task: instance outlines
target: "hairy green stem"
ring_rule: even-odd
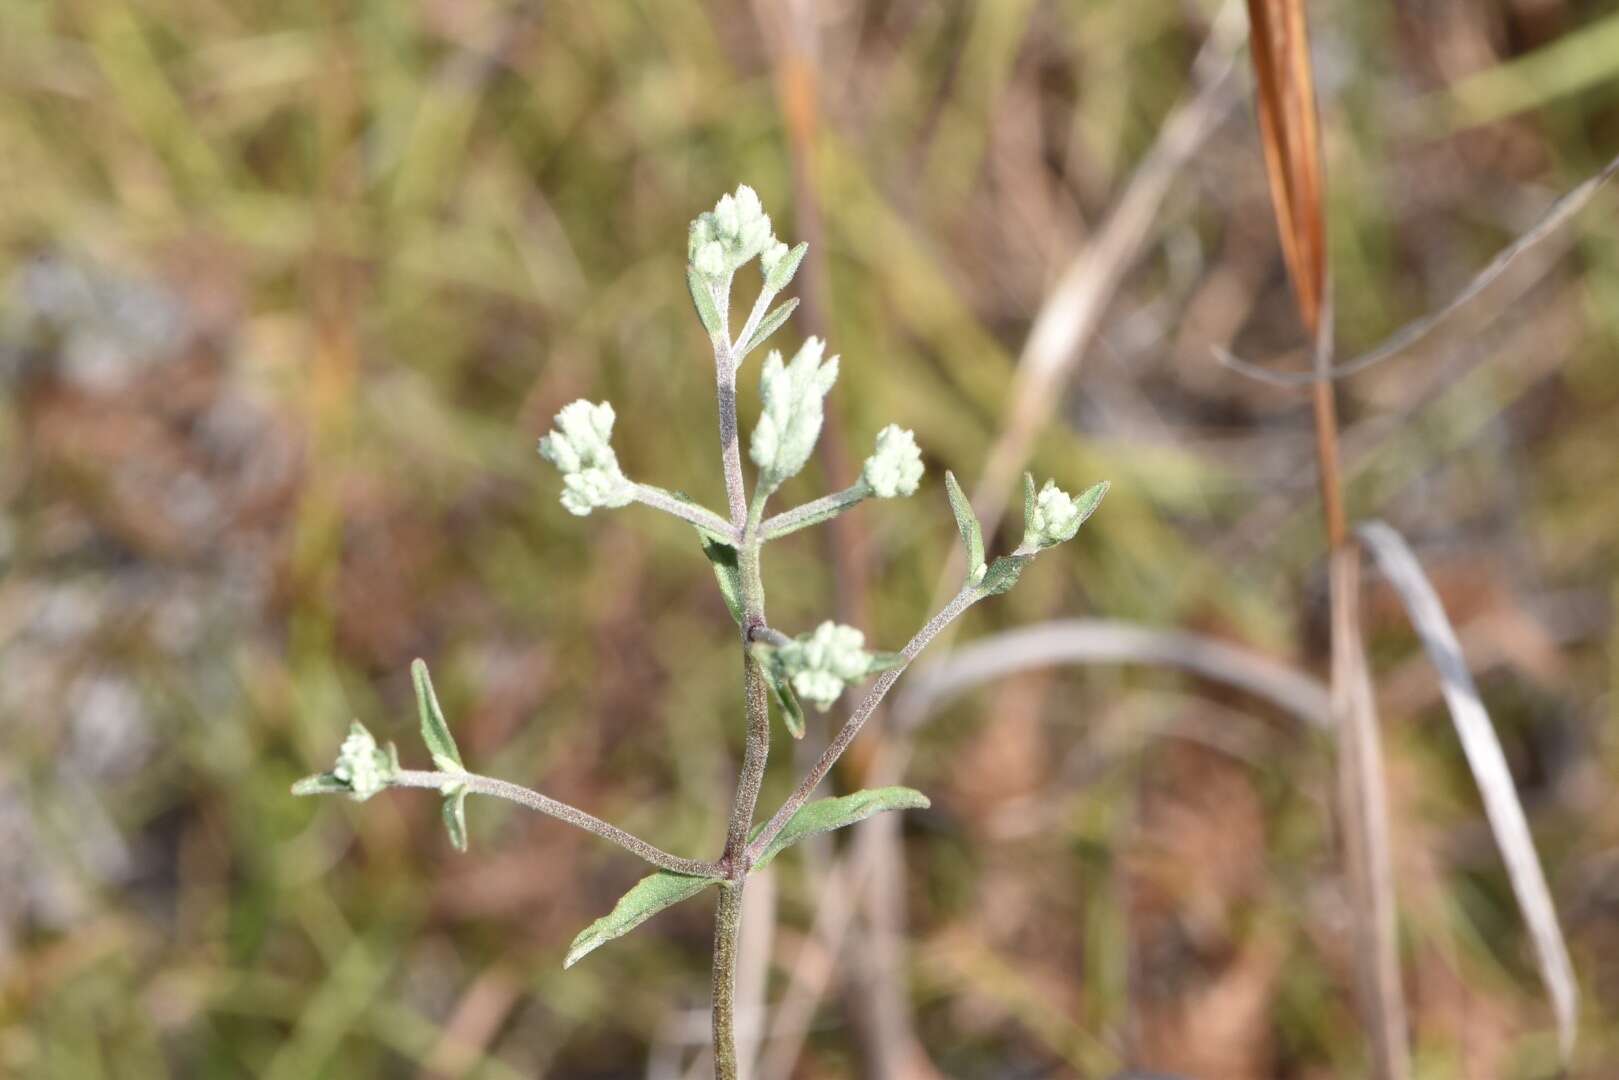
[[[807,527],[822,523],[871,496],[872,490],[863,479],[845,489],[775,515],[764,521],[760,528],[761,538],[766,541],[773,540]]]
[[[753,631],[766,626],[761,565],[760,519],[769,493],[762,484],[749,507],[741,471],[735,392],[735,364],[730,343],[723,332],[714,342],[720,411],[720,429],[732,526],[737,535],[743,616],[740,637],[743,655],[746,740],[721,863],[730,879],[722,888],[715,926],[712,999],[715,1069],[717,1080],[734,1080],[737,1074],[734,1019],[736,958],[741,925],[741,903],[750,864],[746,857],[748,834],[758,802],[769,753],[769,719],[768,692],[762,670],[748,649]],[[762,309],[762,300],[748,320],[754,326]],[[716,296],[723,312],[728,304],[728,288],[724,297]]]
[[[717,911],[712,976],[712,1034],[715,1074],[716,1080],[736,1080],[739,1076],[735,1028],[737,948],[740,935],[744,881],[721,885]]]
[[[615,843],[657,867],[680,874],[711,877],[723,875],[723,867],[719,864],[675,856],[582,810],[516,784],[478,774],[412,770],[400,770],[391,781],[391,786],[443,790],[447,785],[461,784],[468,792],[502,798],[556,818]]]
[[[635,499],[642,504],[669,514],[709,532],[734,545],[740,542],[740,530],[726,519],[698,504],[681,499],[672,493],[656,486],[637,483],[633,485]]]

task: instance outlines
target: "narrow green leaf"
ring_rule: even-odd
[[[755,643],[750,650],[760,669],[781,714],[785,726],[793,739],[803,739],[806,730],[804,712],[789,677],[775,658],[775,649],[762,643]]]
[[[987,595],[1000,595],[1010,590],[1018,581],[1022,572],[1028,563],[1032,561],[1032,556],[1022,556],[1015,555],[999,557],[988,567],[981,585]]]
[[[411,669],[417,700],[422,736],[434,760],[443,771],[464,773],[465,769],[436,697],[427,666],[420,658],[413,661]]]
[[[748,340],[742,346],[737,355],[738,361],[764,343],[785,321],[798,306],[799,301],[796,297],[788,300],[765,316]]]
[[[779,292],[790,283],[807,251],[808,242],[801,242],[789,250],[785,257],[765,275],[765,287],[774,292]]]
[[[947,471],[945,476],[948,495],[957,526],[967,552],[969,579],[975,582],[981,579],[984,566],[984,544],[980,525],[968,499],[951,471]]]
[[[331,772],[306,777],[294,783],[290,792],[296,796],[303,796],[329,794],[347,794],[350,789],[347,783],[338,779]]]
[[[627,933],[661,910],[694,896],[709,886],[720,883],[720,878],[677,874],[669,871],[659,871],[642,879],[621,898],[610,913],[591,924],[574,939],[565,958],[564,967],[569,968],[598,947]]]
[[[707,279],[693,268],[688,268],[687,275],[688,287],[696,310],[705,331],[712,337],[725,332],[725,326],[714,300]]]
[[[902,665],[906,661],[904,656],[901,652],[883,651],[870,653],[870,660],[867,667],[867,675],[876,674]]]
[[[704,554],[710,561],[720,590],[730,613],[740,627],[743,622],[742,581],[737,548],[714,538],[703,530],[698,530],[702,540]]]
[[[1096,511],[1110,488],[1110,482],[1103,481],[1093,485],[1075,497],[1074,502],[1079,514],[1079,521],[1081,526]]]
[[[916,790],[899,786],[866,789],[847,796],[822,799],[808,802],[797,811],[782,830],[769,844],[754,865],[754,869],[763,868],[783,849],[811,835],[828,832],[851,825],[882,811],[906,809],[924,809],[930,806],[929,798]]]
[[[742,582],[737,549],[708,530],[701,527],[696,528],[704,553],[712,565],[721,593],[734,620],[741,627],[743,620]],[[698,505],[683,492],[676,490],[667,493],[682,502]]]
[[[1026,471],[1024,475],[1024,520],[1026,537],[1034,518],[1037,498],[1035,481],[1032,473]]]
[[[464,809],[467,792],[465,785],[457,784],[445,789],[442,807],[442,816],[451,842],[457,851],[463,852],[467,851],[467,834]]]

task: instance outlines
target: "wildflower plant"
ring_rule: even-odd
[[[688,236],[687,286],[713,350],[727,507],[719,514],[670,491],[627,478],[611,445],[615,414],[611,404],[578,400],[561,409],[538,451],[563,474],[563,507],[578,516],[639,502],[693,524],[739,631],[746,724],[746,742],[722,851],[713,861],[675,856],[586,812],[520,786],[467,771],[439,705],[424,661],[412,665],[421,729],[434,769],[404,769],[392,744],[384,748],[356,721],[331,770],[294,784],[293,794],[343,794],[360,801],[390,787],[437,790],[451,841],[460,851],[466,847],[465,802],[469,793],[508,799],[621,845],[656,869],[574,939],[563,961],[567,968],[663,909],[715,887],[719,891],[713,954],[713,1033],[716,1077],[736,1077],[734,990],[742,895],[749,877],[801,838],[846,827],[881,811],[928,807],[925,795],[905,787],[889,787],[816,800],[815,791],[912,660],[948,625],[979,600],[1008,591],[1038,553],[1071,539],[1104,498],[1105,481],[1073,497],[1049,481],[1037,491],[1032,477],[1025,475],[1025,536],[1015,551],[988,562],[980,524],[953,474],[945,473],[946,490],[967,555],[967,574],[958,592],[898,652],[870,651],[861,630],[829,621],[793,636],[768,623],[760,558],[766,543],[839,515],[866,500],[915,494],[925,469],[912,431],[884,426],[851,487],[768,516],[769,499],[807,464],[823,425],[824,401],[836,382],[840,361],[812,336],[787,360],[773,349],[763,361],[760,416],[747,443],[755,474],[751,497],[744,479],[735,379],[740,365],[783,325],[798,301],[772,306],[803,260],[806,244],[790,247],[777,239],[756,193],[745,184],[692,222]],[[792,738],[805,735],[801,699],[826,712],[852,684],[877,679],[787,800],[760,824],[756,812],[769,751],[772,704]],[[730,303],[735,274],[757,258],[763,285],[738,335],[731,334]]]

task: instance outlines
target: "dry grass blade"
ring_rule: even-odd
[[[1322,177],[1317,112],[1302,0],[1248,0],[1252,60],[1258,86],[1258,113],[1267,171],[1283,250],[1306,328],[1314,333],[1319,325],[1325,273]]]
[[[1441,689],[1467,759],[1480,790],[1484,806],[1535,947],[1538,963],[1552,1002],[1564,1062],[1571,1056],[1576,1036],[1577,989],[1567,948],[1533,841],[1497,736],[1464,660],[1456,634],[1432,586],[1411,549],[1400,534],[1382,522],[1370,522],[1357,527],[1358,534],[1401,599],[1441,681]]]
[[[1332,713],[1338,739],[1339,805],[1357,943],[1356,959],[1361,1005],[1372,1043],[1374,1074],[1386,1080],[1402,1080],[1410,1074],[1404,999],[1400,979],[1383,763],[1358,614],[1359,552],[1350,545],[1342,493],[1338,428],[1333,383],[1322,379],[1312,384],[1318,478],[1330,556]],[[1258,115],[1273,207],[1301,318],[1315,345],[1315,371],[1330,369],[1334,329],[1326,266],[1323,184],[1319,128],[1303,0],[1248,0],[1252,57],[1258,89]]]
[[[1496,255],[1457,295],[1440,308],[1405,325],[1376,347],[1352,360],[1331,366],[1326,371],[1296,372],[1274,372],[1216,347],[1214,352],[1222,364],[1250,377],[1277,386],[1301,386],[1325,380],[1336,380],[1356,374],[1389,359],[1416,344],[1494,284],[1522,254],[1548,237],[1583,208],[1600,189],[1619,172],[1619,155],[1599,172],[1558,199],[1531,228]]]
[[[1386,1080],[1402,1080],[1411,1074],[1405,1005],[1399,965],[1395,899],[1385,774],[1376,709],[1360,630],[1359,607],[1360,551],[1351,544],[1334,550],[1329,565],[1332,623],[1332,710],[1338,741],[1339,812],[1357,945],[1357,976],[1372,1042],[1374,1074]]]
[[[1328,692],[1314,679],[1286,665],[1228,643],[1188,632],[1159,630],[1121,621],[1097,619],[1055,620],[991,636],[953,651],[946,660],[918,667],[894,708],[895,725],[903,732],[914,728],[948,699],[999,678],[1022,671],[1060,664],[1126,663],[1178,668],[1241,690],[1270,703],[1309,726],[1324,729],[1329,722]]]

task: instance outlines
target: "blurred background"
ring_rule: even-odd
[[[1214,345],[1281,369],[1306,363],[1266,188],[1240,9],[1204,2],[562,3],[531,0],[5,0],[0,28],[0,1075],[24,1077],[678,1077],[703,1068],[712,899],[678,906],[564,974],[566,943],[642,872],[622,851],[547,819],[475,800],[469,855],[449,849],[432,795],[397,791],[365,804],[289,798],[290,781],[326,767],[353,717],[421,764],[407,664],[425,656],[470,765],[571,801],[685,855],[717,853],[742,736],[734,630],[688,527],[640,508],[571,518],[534,442],[571,398],[611,399],[628,473],[721,505],[711,361],[683,284],[686,222],[741,180],[758,188],[782,238],[813,243],[783,346],[820,329],[844,359],[821,459],[783,494],[795,502],[848,483],[883,423],[914,427],[930,466],[923,490],[770,549],[771,621],[793,633],[838,616],[891,649],[927,617],[956,542],[940,479],[1033,470],[1071,487],[1112,479],[1104,512],[1006,598],[974,610],[935,657],[1011,628],[1082,615],[1212,636],[1320,680],[1325,670],[1325,582],[1307,397],[1221,367]],[[1046,665],[874,724],[832,778],[841,792],[893,761],[934,806],[895,823],[882,869],[850,884],[849,838],[801,848],[751,889],[744,989],[771,1007],[760,1077],[1103,1077],[1131,1065],[1203,1078],[1355,1076],[1366,1072],[1333,807],[1332,739],[1273,702],[1149,664]],[[1391,521],[1412,540],[1454,620],[1521,790],[1584,991],[1578,1076],[1619,1076],[1619,657],[1610,635],[1619,582],[1619,264],[1613,192],[1604,193],[1431,341],[1343,386],[1350,512]],[[1450,297],[1553,201],[1619,151],[1619,13],[1597,0],[1313,4],[1340,350],[1348,358]],[[1556,1065],[1551,1017],[1506,876],[1431,670],[1392,593],[1368,575],[1367,623],[1387,755],[1405,980],[1421,1077],[1542,1077]],[[779,799],[842,713],[835,709],[796,747],[778,732],[765,800]],[[1041,312],[1067,326],[1056,351],[1025,347]],[[756,416],[756,362],[742,376],[743,424]]]

